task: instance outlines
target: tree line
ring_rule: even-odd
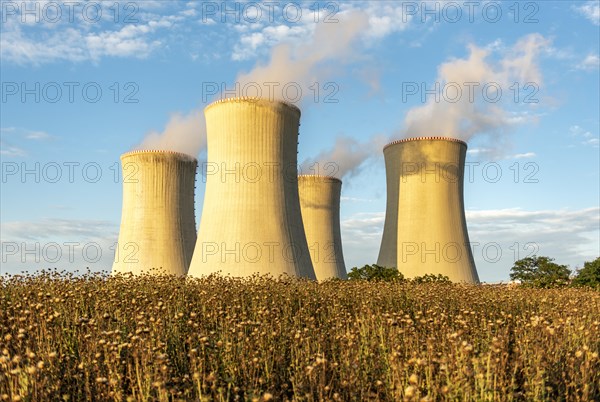
[[[542,256],[533,256],[517,260],[511,269],[510,279],[519,283],[523,286],[540,288],[573,287],[587,287],[600,290],[600,256],[592,261],[585,262],[583,268],[573,271],[566,265],[555,263],[553,258]],[[385,281],[402,281],[407,279],[395,268],[381,266],[376,264],[352,268],[348,276],[350,280]],[[450,282],[448,276],[427,274],[409,280],[415,283],[434,282]]]

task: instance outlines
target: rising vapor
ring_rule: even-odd
[[[317,23],[311,41],[296,45],[285,43],[276,46],[272,49],[269,61],[266,65],[257,64],[251,72],[239,74],[236,81],[241,88],[250,83],[257,83],[262,91],[264,97],[269,98],[269,83],[277,83],[279,90],[273,91],[273,98],[279,100],[283,99],[281,88],[288,83],[296,83],[302,88],[303,94],[308,94],[311,83],[316,82],[335,68],[331,64],[344,62],[352,56],[352,46],[358,37],[368,26],[368,16],[363,11],[348,11],[337,14],[338,23]],[[197,109],[186,115],[174,114],[162,132],[151,131],[135,149],[145,149],[168,150],[185,153],[195,157],[206,148],[206,132],[203,109]]]
[[[236,80],[242,88],[248,84],[256,84],[261,88],[264,98],[270,93],[265,83],[277,83],[279,90],[271,91],[276,100],[287,100],[282,92],[281,87],[289,83],[297,83],[304,93],[308,93],[309,86],[315,82],[319,82],[329,70],[327,64],[331,61],[340,64],[348,60],[353,54],[352,47],[361,33],[365,32],[369,22],[368,15],[361,11],[353,10],[338,14],[339,23],[323,23],[316,25],[313,37],[310,41],[296,46],[286,43],[275,46],[272,50],[269,62],[264,65],[258,64],[251,72],[239,74]]]
[[[424,105],[410,109],[405,117],[403,129],[389,138],[379,135],[362,142],[348,137],[338,137],[332,148],[304,161],[302,167],[304,172],[316,163],[321,167],[332,162],[337,164],[338,170],[334,175],[339,178],[346,176],[351,177],[359,174],[368,159],[381,156],[383,146],[398,137],[443,136],[458,138],[467,141],[477,135],[495,135],[496,145],[507,142],[506,136],[497,135],[505,133],[516,124],[523,123],[530,118],[512,114],[504,102],[490,103],[483,98],[481,88],[487,83],[497,84],[503,91],[502,98],[512,100],[514,95],[509,89],[516,81],[521,88],[528,82],[535,83],[539,89],[542,85],[542,77],[537,64],[537,57],[543,48],[549,45],[549,40],[538,34],[531,34],[520,39],[513,47],[509,49],[501,60],[495,63],[488,61],[491,51],[472,44],[468,46],[470,53],[467,59],[454,59],[439,65],[437,81],[441,87],[449,83],[462,85],[463,96],[456,102],[450,102],[441,97],[438,103],[432,94]],[[474,93],[473,99],[468,96],[468,88],[463,83],[479,84]],[[521,101],[525,93],[521,91]]]
[[[401,135],[405,137],[432,136],[447,136],[467,141],[476,135],[495,135],[507,132],[511,127],[528,119],[510,112],[506,101],[514,101],[514,92],[510,89],[516,82],[521,91],[519,103],[528,92],[522,89],[529,83],[534,83],[539,89],[542,85],[542,77],[537,64],[537,57],[543,48],[549,45],[549,41],[539,34],[530,34],[520,39],[506,54],[500,61],[495,63],[489,60],[490,51],[473,45],[469,45],[470,56],[465,59],[454,59],[439,65],[436,81],[441,88],[449,88],[451,95],[442,96],[437,100],[431,94],[424,105],[412,108],[407,113]],[[501,88],[502,94],[499,101],[495,103],[489,100],[497,97],[493,90],[494,86]],[[462,95],[456,100],[452,86],[461,87]],[[483,87],[487,84],[491,84],[488,99],[484,97]],[[472,93],[469,86],[473,88]]]
[[[383,147],[390,140],[385,136],[373,136],[363,143],[347,136],[338,136],[332,148],[321,152],[313,158],[308,158],[303,161],[301,165],[301,172],[304,174],[321,174],[336,177],[342,179],[352,177],[358,174],[364,166],[367,160],[380,154]]]
[[[172,115],[164,130],[161,132],[152,131],[148,133],[141,143],[134,148],[136,150],[162,150],[175,151],[197,157],[200,152],[206,148],[206,138],[205,117],[202,109],[193,110],[193,111],[186,115],[176,113]]]

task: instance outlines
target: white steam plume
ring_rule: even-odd
[[[269,62],[265,65],[258,64],[254,69],[247,73],[240,74],[237,78],[240,88],[249,83],[257,83],[261,88],[264,97],[268,98],[270,93],[269,87],[263,84],[275,82],[279,85],[273,93],[273,98],[281,101],[283,93],[280,89],[288,83],[295,83],[299,85],[304,94],[308,94],[311,83],[323,77],[328,70],[327,62],[340,63],[347,59],[352,53],[352,46],[359,34],[365,30],[368,25],[368,16],[362,11],[348,11],[337,14],[338,23],[325,23],[317,24],[312,38],[309,42],[296,46],[288,44],[282,44],[275,46],[272,50]],[[186,115],[174,114],[162,132],[151,131],[135,149],[145,149],[170,150],[185,153],[196,157],[206,146],[206,131],[203,110],[198,108]]]
[[[303,94],[309,93],[309,86],[320,79],[327,73],[326,63],[330,61],[337,63],[342,63],[352,56],[352,46],[361,33],[365,31],[368,26],[368,15],[360,10],[344,11],[335,17],[339,18],[339,23],[323,23],[316,26],[313,37],[309,42],[296,46],[285,43],[275,46],[272,50],[269,62],[264,65],[258,65],[248,73],[239,74],[236,81],[242,88],[250,84],[258,86],[261,90],[263,97],[281,100],[289,100],[282,90],[286,84],[295,83],[301,88]]]
[[[454,59],[439,65],[437,81],[441,89],[448,88],[448,94],[443,93],[437,101],[433,95],[429,95],[425,104],[409,110],[405,118],[402,135],[406,137],[431,136],[445,136],[457,138],[467,141],[476,135],[484,134],[491,135],[504,133],[515,124],[527,121],[527,116],[516,115],[510,111],[507,103],[514,102],[514,89],[510,88],[516,83],[520,91],[518,102],[524,101],[524,96],[532,91],[523,90],[528,83],[533,83],[539,89],[542,85],[542,77],[537,64],[537,57],[544,47],[549,45],[549,41],[539,34],[530,34],[520,39],[505,55],[500,61],[495,63],[488,60],[489,50],[472,45],[469,46],[470,53],[467,59]],[[493,90],[494,86],[501,88],[502,92],[495,104],[491,99],[495,99],[497,95]],[[485,98],[483,89],[486,84],[491,84],[490,89]],[[459,87],[462,93],[461,97],[456,97],[454,88]],[[434,87],[430,84],[428,90]]]
[[[140,150],[166,150],[180,152],[196,157],[206,146],[205,120],[203,110],[193,110],[193,111],[186,115],[176,113],[172,115],[163,132],[150,131],[142,141],[135,149]]]
[[[321,152],[313,158],[306,158],[301,165],[301,172],[304,174],[319,174],[341,178],[354,176],[359,173],[368,159],[380,154],[383,146],[390,141],[385,135],[371,137],[365,142],[360,142],[353,138],[345,136],[338,136],[332,148]]]
[[[549,41],[538,34],[531,34],[520,39],[505,55],[499,62],[493,63],[487,60],[491,51],[469,44],[470,56],[465,59],[454,59],[439,65],[437,81],[441,87],[447,84],[459,84],[464,95],[456,102],[447,102],[442,96],[438,103],[432,94],[424,105],[410,109],[406,116],[401,136],[406,137],[431,136],[446,136],[468,140],[476,135],[487,134],[499,134],[508,131],[513,125],[525,122],[529,118],[511,114],[506,105],[506,101],[513,101],[514,93],[509,89],[516,81],[521,91],[521,99],[529,92],[522,89],[529,82],[535,83],[539,89],[542,84],[542,77],[537,64],[537,56],[544,47],[549,45]],[[338,169],[334,176],[341,178],[345,176],[351,177],[359,173],[369,158],[381,156],[383,146],[394,139],[383,136],[375,136],[362,143],[350,137],[338,137],[332,148],[304,161],[301,166],[303,172],[311,172],[311,166],[322,168],[336,162]],[[503,91],[502,98],[505,102],[492,103],[483,99],[481,88],[487,84],[497,84]],[[473,98],[469,98],[468,88],[464,83],[480,84],[475,89]],[[500,145],[506,142],[506,137],[496,136],[496,144]],[[329,174],[333,171],[329,168],[324,170],[325,174]]]

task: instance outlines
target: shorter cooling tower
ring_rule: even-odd
[[[321,281],[333,278],[347,279],[347,275],[343,257],[340,227],[340,201],[342,181],[332,177],[313,175],[300,175],[298,180],[300,203],[305,232],[317,280]]]
[[[189,276],[200,277],[215,273],[237,277],[247,277],[255,274],[270,275],[276,278],[283,274],[291,276],[316,279],[309,252],[302,220],[298,191],[297,166],[297,150],[300,109],[285,102],[248,98],[230,98],[212,103],[205,108],[207,137],[206,189],[198,238],[189,272]]]
[[[422,137],[402,140],[391,143],[386,148],[395,148],[386,152],[386,158],[395,158],[389,164],[392,168],[388,175],[397,175],[398,190],[392,184],[392,191],[397,191],[397,201],[388,197],[388,213],[392,208],[391,217],[397,211],[396,267],[408,278],[428,274],[441,274],[447,276],[454,282],[479,283],[468,235],[464,210],[463,189],[464,168],[467,146],[465,142],[453,138],[437,137]],[[394,252],[391,248],[388,255]],[[389,225],[393,230],[393,222]]]
[[[168,151],[134,151],[121,155],[123,186],[123,200],[121,224],[116,253],[111,273],[159,273],[179,275],[186,275],[192,256],[196,239],[194,204],[194,194],[197,160],[185,154]]]

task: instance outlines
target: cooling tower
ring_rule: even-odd
[[[435,137],[422,137],[397,141],[387,145],[385,149],[386,159],[395,158],[387,166],[392,168],[387,177],[397,175],[391,189],[395,192],[397,201],[388,197],[387,213],[392,217],[396,214],[396,266],[407,278],[429,274],[441,274],[447,276],[454,282],[479,283],[478,277],[473,258],[469,241],[465,217],[463,195],[463,184],[465,160],[467,146],[465,142],[453,138]],[[390,256],[395,250],[381,250],[380,255]],[[388,226],[393,231],[393,221]]]
[[[377,264],[386,267],[396,267],[397,261],[397,245],[398,223],[398,205],[399,187],[400,165],[400,154],[401,146],[397,143],[391,143],[384,147],[383,152],[384,154],[386,173],[387,203],[383,234]]]
[[[166,274],[185,275],[191,260],[196,240],[194,205],[194,194],[197,159],[181,153],[166,151],[134,151],[122,155],[121,160],[123,175],[123,200],[121,225],[112,273],[129,273],[140,274],[152,270]]]
[[[202,215],[197,242],[188,275],[198,277],[215,273],[237,277],[243,277],[258,274],[278,277],[282,274],[316,279],[310,256],[302,221],[298,191],[297,166],[297,147],[300,111],[297,107],[283,102],[249,98],[229,98],[209,104],[205,110],[207,138],[206,188]]]
[[[313,175],[300,175],[298,180],[300,203],[305,232],[317,281],[321,281],[333,278],[347,279],[347,275],[343,257],[340,227],[340,201],[342,181],[332,177]]]

